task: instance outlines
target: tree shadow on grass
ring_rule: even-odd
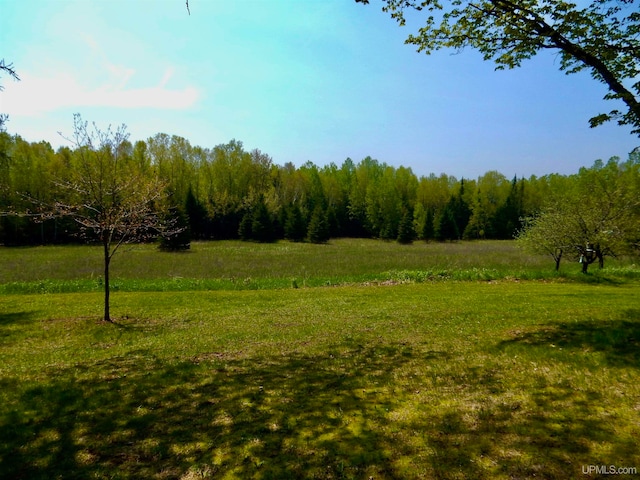
[[[620,318],[612,320],[588,320],[572,323],[558,323],[542,326],[533,331],[516,332],[513,338],[500,343],[501,348],[513,345],[518,345],[542,347],[554,347],[587,352],[599,352],[609,366],[640,368],[640,309],[627,309]]]
[[[17,312],[10,312],[8,313],[4,312],[0,312],[0,328],[14,324],[19,323],[23,323],[29,321],[33,319],[36,312],[30,311],[19,311]]]
[[[580,463],[595,464],[609,460],[638,458],[634,444],[624,438],[615,439],[613,425],[594,415],[590,406],[600,398],[596,391],[576,392],[570,384],[545,385],[526,394],[506,385],[504,370],[495,365],[466,365],[465,359],[414,345],[360,345],[352,341],[319,355],[292,353],[247,357],[241,353],[211,352],[188,359],[158,360],[148,349],[94,363],[52,372],[46,381],[24,385],[17,378],[4,381],[6,402],[0,409],[0,478],[25,479],[143,478],[172,479],[219,478],[362,478],[387,479],[410,478],[568,478],[578,476]],[[610,442],[619,457],[604,460],[592,454],[590,444]],[[435,375],[425,375],[423,369],[437,366]]]
[[[0,312],[0,344],[11,341],[11,337],[20,334],[20,329],[15,327],[21,327],[28,323],[35,321],[35,311],[19,311],[15,312]]]
[[[264,358],[244,358],[215,352],[185,361],[160,362],[147,351],[140,351],[89,366],[81,366],[52,374],[49,382],[28,386],[13,385],[21,392],[4,409],[0,424],[0,477],[18,479],[73,478],[205,478],[223,472],[238,478],[339,478],[371,476],[393,478],[387,462],[388,442],[378,429],[386,423],[386,414],[394,400],[379,392],[399,364],[408,358],[403,347],[370,347],[338,352],[317,357],[295,354]]]
[[[433,453],[430,457],[432,468],[430,478],[447,479],[490,479],[494,478],[517,479],[539,478],[554,479],[578,478],[582,476],[582,465],[616,465],[635,466],[640,459],[637,449],[637,439],[633,434],[617,438],[614,423],[597,415],[594,411],[601,397],[596,391],[578,392],[570,385],[550,385],[516,400],[512,396],[499,397],[481,396],[475,401],[475,408],[448,407],[430,418],[434,428],[426,441]],[[596,450],[595,445],[608,447],[601,450]],[[611,451],[606,453],[610,445]]]

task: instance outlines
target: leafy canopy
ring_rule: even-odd
[[[552,0],[447,0],[384,0],[383,9],[404,26],[406,10],[428,11],[424,26],[407,38],[407,43],[416,45],[419,51],[427,54],[442,48],[463,49],[468,46],[477,49],[486,60],[493,60],[499,69],[514,68],[543,50],[557,50],[560,58],[560,69],[568,74],[588,70],[593,78],[605,84],[609,90],[604,99],[619,99],[626,105],[624,110],[615,109],[609,112],[597,115],[590,119],[590,125],[594,127],[613,119],[621,125],[631,125],[634,133],[640,135],[640,14],[634,0],[593,0],[585,7],[571,2]],[[367,4],[370,0],[355,0]]]
[[[575,258],[585,257],[589,248],[595,252],[602,267],[604,257],[635,252],[640,245],[640,154],[633,152],[627,161],[622,162],[616,157],[611,158],[606,164],[598,159],[591,168],[582,168],[577,175],[573,176],[562,191],[552,193],[540,212],[525,219],[525,226],[518,234],[517,238],[521,246],[530,251],[550,254],[555,258],[557,268],[563,252],[572,253]]]

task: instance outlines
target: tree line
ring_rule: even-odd
[[[158,178],[168,194],[162,207],[183,227],[180,242],[188,244],[189,239],[239,239],[266,242],[279,240],[322,242],[338,237],[370,237],[409,243],[416,240],[511,239],[543,211],[549,211],[549,206],[570,203],[567,198],[577,198],[575,210],[580,211],[579,205],[599,205],[612,194],[608,190],[594,191],[589,185],[606,183],[602,178],[624,177],[631,190],[638,194],[638,153],[623,162],[615,158],[605,164],[601,161],[573,175],[550,174],[541,177],[509,178],[496,171],[489,171],[476,179],[457,178],[444,174],[418,177],[410,168],[392,166],[369,157],[356,162],[348,158],[340,164],[332,163],[321,167],[309,162],[297,167],[291,163],[278,166],[268,154],[256,149],[249,151],[237,140],[209,148],[194,146],[185,138],[160,133],[148,139],[131,142],[126,137],[116,146],[120,161],[129,178],[150,177]],[[84,147],[78,145],[54,150],[48,142],[29,142],[16,135],[0,132],[0,211],[35,212],[34,204],[53,204],[78,170]],[[81,238],[78,224],[62,216],[44,219],[35,215],[5,215],[0,220],[0,243],[6,245],[28,245],[76,242]],[[637,206],[626,208],[633,216],[638,214]],[[577,215],[567,210],[561,216],[567,219]]]
[[[415,240],[452,240],[464,238],[512,238],[523,215],[538,210],[540,198],[535,192],[547,179],[509,179],[494,170],[474,180],[434,174],[418,178],[410,168],[391,166],[368,157],[356,163],[348,158],[339,165],[332,163],[320,168],[309,161],[298,168],[291,163],[276,165],[270,156],[258,150],[247,151],[241,142],[234,140],[209,149],[191,145],[187,139],[160,133],[144,141],[123,141],[117,149],[132,178],[141,174],[159,176],[169,193],[167,201],[174,215],[181,218],[193,239],[241,239],[267,242],[279,239],[322,242],[332,237],[369,237],[408,242]],[[34,211],[34,202],[51,203],[61,195],[61,185],[77,171],[82,148],[61,147],[56,151],[46,142],[27,142],[19,136],[2,132],[0,136],[0,211]],[[0,243],[7,245],[26,245],[75,242],[79,239],[77,226],[63,218],[41,219],[27,215],[3,216],[0,223]]]

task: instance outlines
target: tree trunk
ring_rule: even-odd
[[[559,271],[560,264],[563,252],[563,251],[561,248],[555,257],[555,270],[556,272]]]
[[[103,238],[104,260],[104,315],[103,320],[106,322],[111,322],[110,313],[110,299],[109,270],[110,259],[109,250],[109,243],[106,236]]]

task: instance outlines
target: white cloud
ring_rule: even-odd
[[[60,109],[84,107],[105,107],[131,109],[148,108],[170,110],[183,110],[192,107],[200,97],[199,91],[193,85],[179,89],[167,88],[167,84],[174,70],[169,69],[163,74],[158,86],[136,88],[126,87],[129,82],[135,75],[135,70],[107,63],[105,67],[109,73],[107,82],[90,88],[78,82],[77,78],[65,72],[49,78],[22,74],[20,82],[5,83],[5,89],[0,95],[0,112],[15,116],[35,116]]]

